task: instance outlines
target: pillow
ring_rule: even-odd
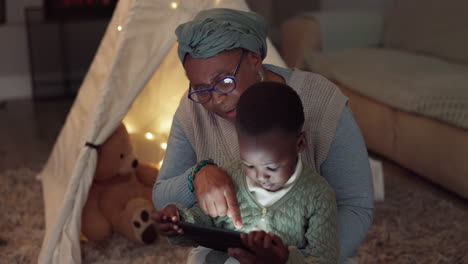
[[[384,38],[384,46],[387,47],[428,54],[452,61],[468,64],[468,0],[394,0],[386,26]]]

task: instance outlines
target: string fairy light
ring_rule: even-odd
[[[145,137],[149,140],[153,140],[154,139],[154,135],[150,132],[147,132],[145,135]]]

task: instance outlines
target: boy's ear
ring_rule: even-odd
[[[297,148],[297,152],[299,153],[305,150],[305,149],[307,145],[307,140],[305,136],[305,134],[302,130],[298,136],[297,142],[296,144]]]

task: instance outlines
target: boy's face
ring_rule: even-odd
[[[297,163],[298,153],[304,149],[305,145],[305,140],[304,133],[296,134],[287,133],[277,130],[258,136],[250,136],[240,132],[238,134],[240,153],[240,157],[244,164],[244,169],[247,176],[265,189],[271,191],[279,190],[287,182],[294,172]]]

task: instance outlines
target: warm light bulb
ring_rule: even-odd
[[[154,139],[154,135],[150,132],[147,132],[145,135],[145,137],[149,140],[153,140]]]
[[[165,142],[163,143],[161,143],[161,148],[165,150],[166,148],[167,150],[167,143]]]
[[[118,31],[122,31],[123,27],[122,29],[122,26],[119,25],[117,28]]]
[[[172,9],[176,9],[178,7],[178,3],[176,2],[171,2],[171,7]]]
[[[215,0],[215,4],[218,5],[219,5],[220,1],[221,0]]]

